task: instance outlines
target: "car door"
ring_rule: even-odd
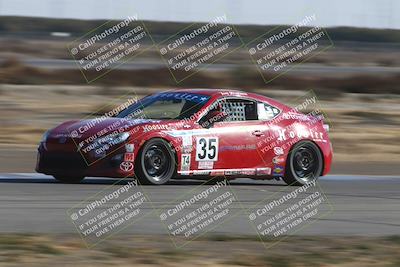
[[[215,122],[199,135],[194,136],[195,151],[194,160],[195,164],[194,168],[200,170],[225,170],[225,174],[254,174],[255,169],[263,162],[257,151],[257,143],[264,135],[264,130],[258,119],[257,110],[257,101],[250,99],[246,99],[230,97],[224,97],[216,101],[216,105],[224,113],[228,116],[221,121]]]
[[[261,160],[260,166],[273,172],[278,169],[283,170],[282,164],[284,163],[285,159],[284,155],[283,150],[279,141],[279,135],[277,135],[277,129],[279,129],[280,122],[280,118],[278,117],[281,113],[280,109],[268,103],[264,102],[259,102],[257,105],[258,114],[258,118],[262,126],[263,132],[263,137],[258,140],[257,147],[257,151]]]

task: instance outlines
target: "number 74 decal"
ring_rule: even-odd
[[[218,159],[218,148],[219,146],[218,137],[197,137],[196,140],[196,161],[217,161]]]

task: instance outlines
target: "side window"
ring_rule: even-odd
[[[198,122],[204,127],[209,127],[216,122],[224,122],[245,121],[258,120],[257,107],[257,102],[255,101],[244,99],[234,99],[236,98],[228,99],[224,98],[217,101],[210,106],[208,113],[203,116]]]
[[[227,114],[227,116],[224,121],[240,121],[257,120],[257,107],[256,102],[248,100],[238,99],[224,99],[226,100],[220,102],[221,108],[223,112]]]
[[[258,103],[257,106],[258,114],[258,118],[261,120],[270,120],[274,118],[278,115],[279,115],[280,111],[279,109],[266,103]]]

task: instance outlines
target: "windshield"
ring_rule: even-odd
[[[178,93],[174,92],[172,93],[162,93],[149,96],[142,99],[117,115],[118,118],[141,119],[156,119],[160,120],[167,119],[188,119],[202,108],[206,102],[210,99],[210,96],[188,93]]]

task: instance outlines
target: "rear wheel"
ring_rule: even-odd
[[[54,178],[58,181],[64,183],[69,183],[73,184],[75,183],[79,183],[86,177],[82,176],[65,176],[55,175]]]
[[[308,141],[301,141],[294,146],[290,152],[288,156],[288,162],[287,160],[285,175],[282,179],[289,185],[303,185],[315,180],[319,177],[322,172],[323,164],[323,160],[322,155],[319,149],[315,143]]]
[[[138,178],[142,184],[146,184],[161,185],[166,183],[174,176],[176,163],[174,154],[169,144],[164,140],[159,138],[155,138],[148,141],[143,147],[141,151],[137,168]]]

